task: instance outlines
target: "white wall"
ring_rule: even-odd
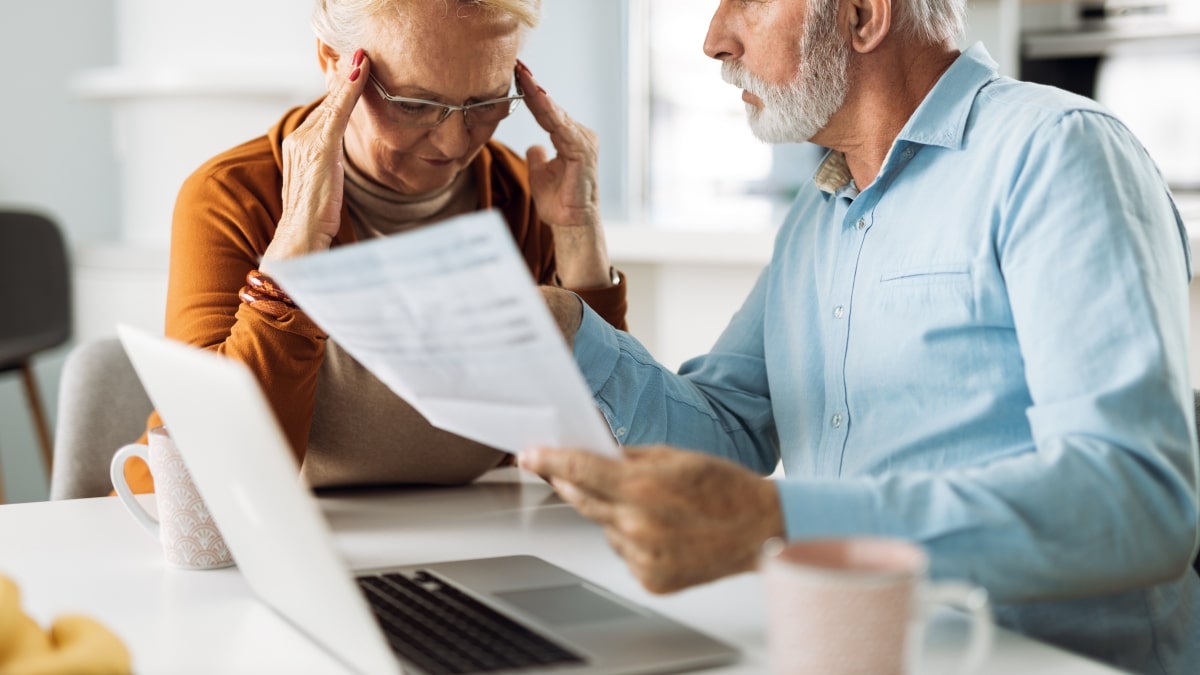
[[[58,219],[71,242],[106,239],[117,230],[117,191],[115,161],[111,152],[110,116],[107,108],[78,100],[68,91],[67,82],[81,69],[111,64],[114,52],[112,0],[0,0],[0,62],[5,63],[0,82],[0,208],[35,208]],[[18,374],[0,375],[0,466],[4,472],[7,497],[11,501],[32,501],[46,497],[46,481]],[[35,360],[44,405],[53,418],[57,391],[56,382],[65,350],[58,349]]]
[[[57,218],[74,241],[104,239],[117,230],[116,162],[111,152],[111,115],[106,107],[76,99],[66,86],[81,69],[112,64],[114,49],[112,0],[0,0],[0,57],[5,65],[0,80],[0,203],[25,205],[43,209]]]

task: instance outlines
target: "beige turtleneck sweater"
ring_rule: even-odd
[[[383,483],[423,483],[450,484],[468,482],[494,466],[504,457],[504,453],[431,426],[420,414],[330,339],[326,344],[325,358],[318,375],[316,405],[301,476],[313,487]],[[475,210],[478,199],[473,173],[465,171],[444,188],[426,194],[406,195],[377,184],[356,170],[347,157],[345,164],[345,199],[361,239],[386,236],[433,223]]]

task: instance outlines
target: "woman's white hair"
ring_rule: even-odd
[[[936,44],[955,40],[965,32],[966,0],[895,0],[893,4],[893,27],[898,34],[921,42]]]
[[[375,18],[387,12],[394,12],[401,7],[419,2],[435,3],[444,6],[447,15],[469,16],[476,12],[485,12],[511,16],[516,19],[523,29],[530,29],[536,26],[540,18],[542,0],[316,0],[311,19],[312,26],[318,38],[342,52],[347,53],[365,43],[369,31]]]

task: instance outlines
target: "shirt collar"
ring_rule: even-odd
[[[975,96],[982,87],[998,77],[998,66],[981,43],[976,43],[960,55],[941,77],[904,126],[893,145],[893,149],[902,141],[958,149],[962,147],[967,121],[974,104]],[[832,150],[821,162],[813,178],[817,187],[827,193],[834,194],[849,184],[852,178],[843,153]]]
[[[896,141],[907,141],[927,145],[935,145],[951,149],[961,149],[968,117],[973,107],[976,95],[982,87],[998,77],[998,66],[981,43],[976,43],[960,55],[938,81],[913,114],[898,136]]]

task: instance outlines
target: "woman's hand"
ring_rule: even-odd
[[[368,78],[369,61],[361,48],[344,67],[345,76],[338,79],[338,86],[331,88],[325,99],[282,144],[283,158],[283,210],[274,238],[264,254],[264,259],[284,259],[327,249],[340,228],[343,197],[343,140],[351,113],[363,91]]]
[[[548,133],[557,155],[551,160],[542,146],[532,146],[527,152],[531,193],[541,219],[553,228],[555,238],[557,272],[563,286],[579,290],[611,286],[610,264],[600,222],[598,176],[598,140],[596,134],[567,115],[536,82],[528,68],[518,60],[516,69],[518,80],[525,94],[525,102],[539,125]]]

